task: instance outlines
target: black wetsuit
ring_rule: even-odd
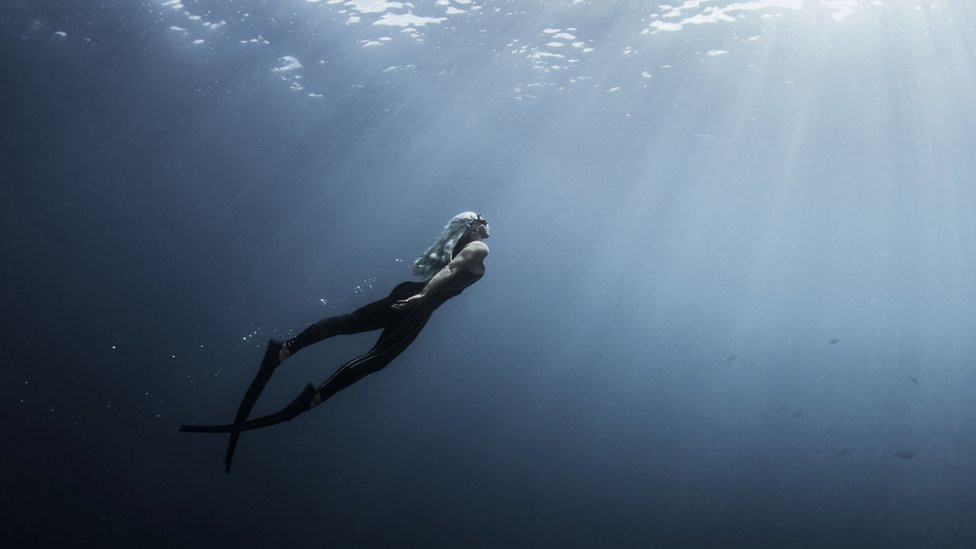
[[[396,302],[417,294],[425,287],[428,281],[420,282],[409,281],[398,284],[387,297],[364,306],[349,314],[330,317],[319,321],[311,325],[296,337],[286,342],[290,352],[294,353],[307,346],[336,335],[343,335],[383,329],[382,333],[370,351],[346,363],[317,388],[319,399],[323,401],[367,375],[378,371],[386,366],[413,342],[435,310],[448,300],[479,280],[482,275],[465,270],[455,274],[445,286],[429,295],[420,304],[408,309],[395,309],[391,306]]]

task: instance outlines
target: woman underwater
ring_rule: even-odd
[[[413,264],[413,274],[426,278],[421,282],[408,281],[398,284],[387,297],[364,306],[349,314],[329,317],[312,324],[297,336],[284,342],[269,340],[260,368],[244,396],[233,424],[208,426],[182,425],[180,432],[231,433],[225,459],[225,472],[229,471],[237,441],[241,431],[264,427],[287,421],[319,404],[367,375],[381,370],[409,346],[438,307],[480,279],[485,271],[484,259],[488,254],[488,247],[483,241],[489,237],[489,224],[476,212],[464,212],[451,219],[436,242]],[[279,412],[249,420],[248,415],[274,371],[285,359],[307,346],[333,336],[377,330],[383,328],[382,332],[374,346],[366,353],[346,363],[317,388],[309,384],[297,398]]]

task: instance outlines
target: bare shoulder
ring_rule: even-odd
[[[464,251],[483,257],[487,256],[489,252],[488,246],[482,241],[472,241],[465,246]]]

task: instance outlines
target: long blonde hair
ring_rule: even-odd
[[[447,224],[434,244],[427,249],[425,253],[416,259],[413,264],[413,271],[415,275],[422,277],[431,277],[451,261],[453,251],[456,245],[468,232],[473,222],[482,217],[475,212],[467,211],[454,216]]]

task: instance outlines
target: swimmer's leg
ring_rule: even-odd
[[[387,297],[363,306],[348,314],[334,316],[315,322],[295,337],[285,342],[285,346],[282,351],[282,359],[298,351],[307,346],[337,335],[345,335],[377,330],[396,323],[397,318],[404,313],[391,307],[397,300],[402,299],[422,289],[424,283],[412,282],[404,282],[395,287]]]

